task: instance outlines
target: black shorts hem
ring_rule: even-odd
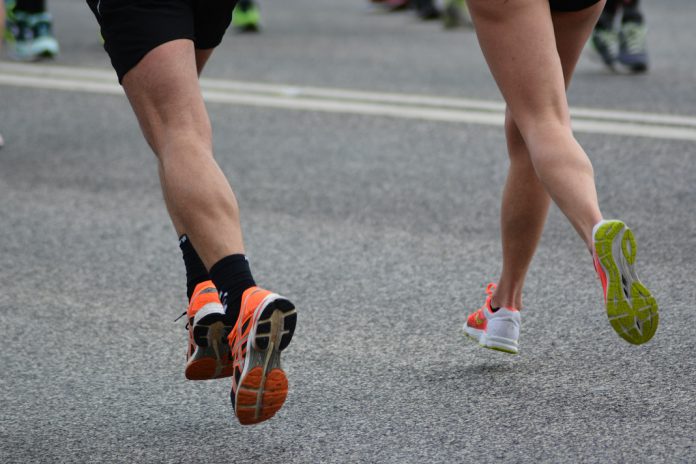
[[[100,25],[104,47],[110,58],[120,84],[128,72],[136,66],[152,50],[165,43],[180,39],[192,40],[196,49],[209,49],[218,46],[222,41],[232,18],[232,12],[237,0],[86,0]]]
[[[176,40],[187,39],[192,41],[195,39],[191,36],[172,34],[173,35],[159,37],[158,40],[147,43],[140,47],[137,53],[121,55],[117,53],[113,53],[109,51],[105,43],[105,48],[110,55],[112,65],[117,75],[119,84],[122,84],[123,79],[127,73],[138,65],[146,55],[156,48],[166,43]]]
[[[600,2],[602,0],[551,0],[549,1],[552,11],[563,12],[571,12],[580,11],[584,9],[588,8]]]

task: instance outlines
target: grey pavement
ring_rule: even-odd
[[[695,312],[696,248],[696,147],[693,142],[591,134],[577,136],[593,160],[604,215],[623,218],[637,234],[639,273],[660,301],[661,325],[652,342],[634,347],[617,337],[607,322],[590,257],[561,213],[554,207],[527,282],[519,357],[480,349],[461,335],[463,316],[483,303],[485,285],[499,273],[498,209],[506,165],[505,142],[501,128],[381,117],[210,104],[217,158],[238,194],[248,253],[257,282],[289,297],[298,305],[298,330],[283,359],[291,385],[287,403],[274,419],[255,427],[240,427],[231,413],[228,381],[188,382],[183,378],[186,336],[183,324],[171,322],[185,308],[184,273],[176,238],[161,201],[154,159],[141,136],[125,97],[0,86],[0,129],[8,145],[0,151],[0,322],[4,348],[0,357],[0,463],[59,462],[234,462],[238,463],[391,462],[696,462]],[[374,13],[359,0],[269,0],[262,3],[266,29],[261,36],[228,36],[205,74],[215,78],[500,100],[471,31],[445,32],[435,25],[417,23],[411,16]],[[647,76],[612,75],[584,56],[571,92],[571,102],[591,107],[696,115],[694,4],[687,0],[646,3],[654,68]],[[50,1],[64,52],[55,64],[107,68],[108,61],[99,44],[94,20],[81,0]]]

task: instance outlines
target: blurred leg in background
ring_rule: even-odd
[[[639,7],[639,0],[608,0],[593,33],[592,44],[606,65],[613,69],[618,62],[632,72],[639,73],[647,71],[648,67],[648,59],[646,47],[646,29],[644,17]],[[616,22],[619,15],[621,16],[620,23],[617,28]]]

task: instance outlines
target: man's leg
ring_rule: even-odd
[[[168,42],[153,49],[132,69],[123,77],[123,86],[139,121],[146,139],[157,156],[163,194],[170,216],[179,236],[187,235],[217,288],[225,296],[223,303],[231,320],[236,320],[243,292],[255,284],[245,257],[237,201],[227,180],[214,159],[212,149],[212,131],[198,83],[198,69],[202,67],[210,52],[198,53],[198,62],[192,41],[185,39]]]
[[[170,217],[179,238],[179,245],[181,249],[186,271],[186,278],[187,294],[188,300],[191,300],[195,290],[198,285],[210,280],[210,276],[208,271],[185,231],[185,226],[178,217],[175,211],[168,207],[171,202],[167,197],[167,193],[163,188],[163,193]],[[212,54],[214,49],[195,49],[195,56],[196,66],[199,77],[205,65]],[[164,185],[164,180],[163,171],[160,164],[158,169],[161,185]]]
[[[217,288],[229,319],[236,322],[229,337],[230,371],[218,363],[214,376],[233,375],[231,398],[238,419],[246,425],[268,420],[282,407],[288,392],[287,378],[280,365],[280,354],[290,343],[296,323],[296,312],[291,302],[276,294],[255,286],[244,252],[237,203],[229,184],[213,158],[211,128],[198,83],[198,75],[211,51],[195,51],[191,40],[172,40],[153,49],[123,77],[123,86],[141,125],[144,135],[158,158],[164,198],[178,233],[190,237]],[[205,329],[208,339],[226,331],[225,321],[219,321]],[[207,301],[208,288],[200,290],[201,298]],[[197,342],[194,326],[191,337]],[[196,356],[195,350],[190,359]]]
[[[193,42],[183,39],[165,43],[150,52],[131,70],[123,77],[123,87],[137,116],[146,139],[157,156],[164,195],[170,215],[179,235],[187,234],[196,245],[196,249],[208,270],[223,257],[244,252],[237,202],[230,186],[213,157],[211,128],[198,83],[198,71]]]

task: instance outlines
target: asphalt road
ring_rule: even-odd
[[[695,312],[696,240],[696,145],[691,141],[585,132],[578,136],[593,161],[604,216],[623,218],[637,234],[639,273],[658,298],[662,323],[653,341],[637,348],[618,338],[607,322],[591,260],[561,213],[554,208],[528,278],[519,357],[479,349],[460,333],[464,315],[482,304],[484,286],[499,273],[498,208],[506,164],[503,131],[495,126],[218,103],[209,103],[217,157],[239,196],[248,253],[257,282],[291,298],[299,308],[297,333],[283,360],[292,386],[286,405],[272,421],[244,429],[231,415],[228,381],[186,382],[183,375],[186,332],[177,317],[185,305],[183,264],[162,203],[154,163],[124,96],[37,88],[0,84],[0,129],[8,144],[0,152],[0,322],[4,348],[0,356],[0,462],[248,462],[297,463],[320,462],[696,462]],[[360,1],[264,0],[265,32],[258,36],[228,36],[205,74],[219,79],[501,101],[470,30],[448,33],[407,16],[373,13]],[[646,3],[653,68],[646,76],[614,75],[584,56],[569,96],[574,104],[592,108],[696,116],[696,34],[692,26],[696,5],[688,0]],[[63,53],[54,65],[109,69],[91,14],[82,0],[50,1]]]

